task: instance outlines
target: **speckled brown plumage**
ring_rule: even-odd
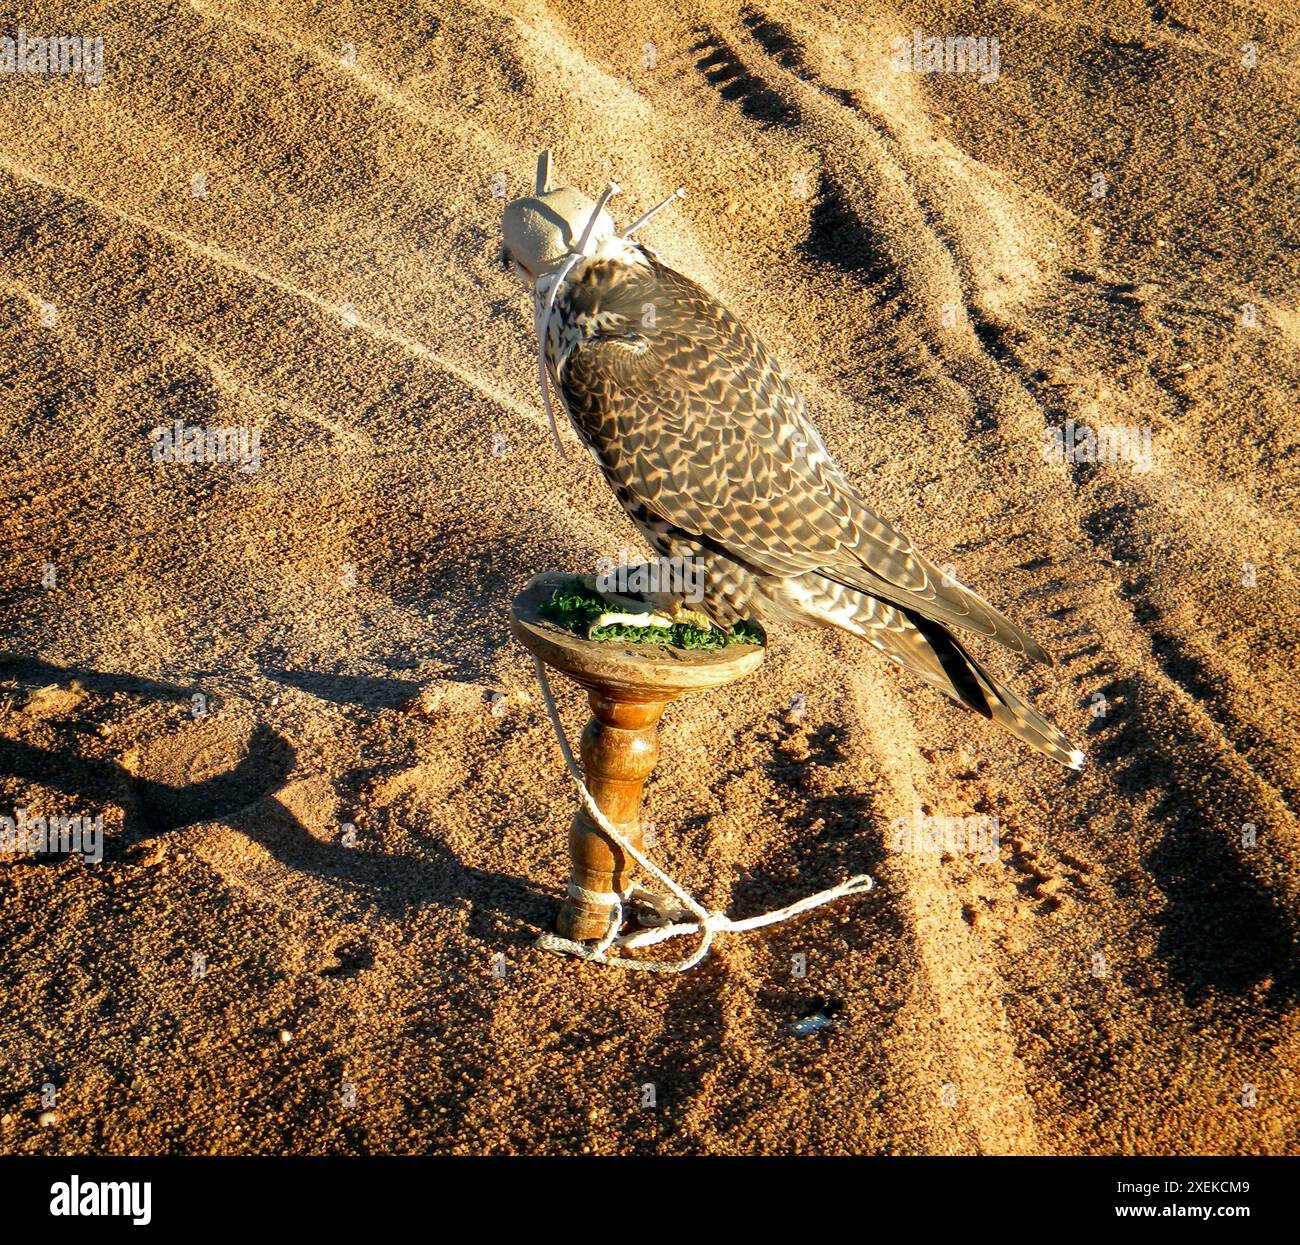
[[[869,508],[835,463],[778,364],[751,332],[708,293],[643,249],[644,264],[595,259],[578,265],[558,297],[547,340],[547,361],[576,427],[625,509],[660,556],[700,558],[705,569],[703,611],[723,627],[745,617],[835,626],[857,635],[952,699],[996,721],[1045,754],[1067,765],[1082,759],[1062,733],[984,670],[949,629],[982,635],[1037,661],[1050,661],[1042,646],[972,591],[946,577],[901,534]]]

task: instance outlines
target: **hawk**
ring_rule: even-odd
[[[958,632],[987,638],[1037,662],[1052,662],[1040,644],[973,591],[944,574],[869,505],[836,464],[782,368],[753,333],[711,295],[630,237],[654,212],[619,234],[604,208],[614,185],[595,203],[571,187],[553,188],[549,152],[539,160],[535,195],[511,201],[504,210],[502,260],[533,290],[539,340],[539,373],[548,417],[551,386],[559,393],[575,432],[588,448],[621,505],[660,558],[696,559],[703,568],[704,600],[691,606],[724,629],[746,619],[835,628],[858,637],[947,697],[1005,728],[1036,751],[1070,768],[1081,768],[1085,756],[1051,723],[975,659]]]

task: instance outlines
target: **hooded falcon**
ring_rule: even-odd
[[[502,261],[533,289],[543,401],[551,415],[550,386],[559,394],[575,431],[590,451],[621,505],[659,556],[703,567],[704,600],[691,606],[723,629],[748,619],[837,628],[860,638],[946,696],[1003,727],[1037,751],[1070,768],[1081,769],[1084,757],[1057,728],[979,663],[958,633],[983,636],[1038,662],[1052,660],[1037,642],[973,591],[944,574],[868,504],[836,464],[781,367],[752,332],[707,292],[630,237],[654,212],[619,234],[604,209],[612,184],[596,204],[572,187],[553,188],[549,151],[540,157],[534,195],[509,202],[503,217]]]

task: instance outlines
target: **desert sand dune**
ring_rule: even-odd
[[[13,1152],[1283,1153],[1297,1150],[1300,602],[1297,597],[1300,29],[1288,4],[919,5],[528,0],[322,5],[235,0],[85,5],[73,0],[7,12],[10,28],[103,35],[104,78],[0,77],[0,418],[4,450],[0,810],[105,817],[104,863],[0,861],[0,1151]],[[582,966],[533,949],[562,892],[571,795],[524,654],[506,632],[508,601],[532,574],[642,547],[573,436],[557,454],[538,403],[529,302],[496,260],[502,198],[526,193],[538,148],[554,147],[562,177],[592,194],[614,178],[623,225],[681,184],[688,196],[648,227],[644,240],[746,319],[796,376],[836,457],[878,510],[1048,647],[1051,670],[979,649],[1087,751],[1087,769],[1066,774],[841,637],[773,629],[765,667],[730,693],[670,707],[647,803],[663,861],[706,902],[745,915],[868,870],[874,893],[747,937],[723,936],[699,969],[669,978]],[[174,424],[261,429],[257,469],[153,462],[150,431]],[[891,48],[916,31],[998,37],[997,79],[895,71]],[[995,856],[897,850],[895,826],[924,817],[997,819]],[[1103,426],[1135,430],[1128,461],[1048,461],[1052,433]],[[785,1026],[821,1006],[834,1026],[797,1038]],[[58,1088],[57,1120],[38,1123],[43,1084]],[[586,714],[568,688],[561,707],[575,736]]]

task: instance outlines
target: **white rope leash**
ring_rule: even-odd
[[[633,845],[607,818],[588,790],[563,730],[543,662],[534,655],[533,662],[550,721],[570,776],[585,810],[602,832],[656,880],[663,884],[678,902],[674,906],[669,895],[660,895],[633,887],[625,893],[589,891],[570,881],[569,896],[595,906],[608,905],[613,909],[609,925],[601,939],[592,946],[545,932],[537,938],[536,945],[545,950],[632,970],[679,973],[691,969],[707,955],[716,932],[743,932],[783,922],[797,915],[840,898],[869,892],[875,886],[870,875],[859,875],[779,909],[735,921],[722,912],[706,910],[684,888]],[[677,961],[636,960],[609,952],[646,946],[688,934],[702,934],[701,941],[692,953]],[[627,903],[652,910],[650,927],[620,935]]]

